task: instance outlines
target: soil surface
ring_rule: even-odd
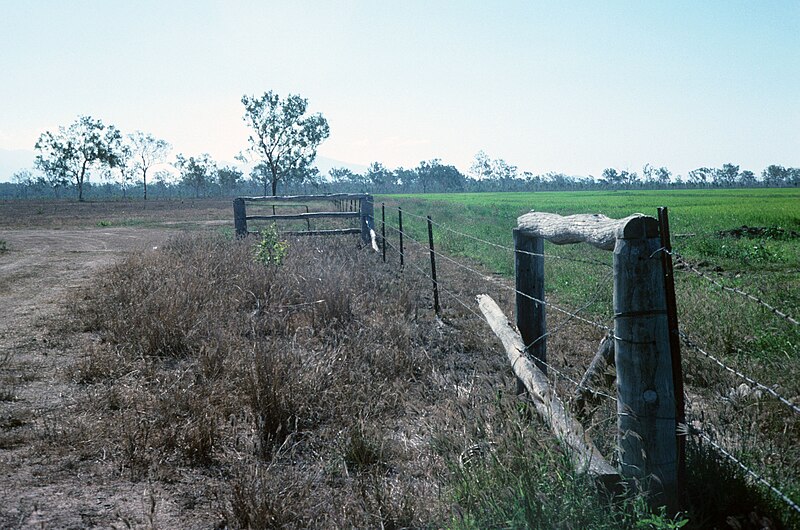
[[[25,229],[0,231],[0,241],[5,241],[7,250],[0,253],[0,449],[0,528],[123,528],[153,526],[154,518],[162,528],[213,527],[215,518],[209,501],[207,511],[194,506],[192,512],[205,512],[204,521],[188,521],[181,516],[181,508],[193,493],[180,485],[189,483],[179,478],[168,486],[129,481],[110,469],[112,465],[99,454],[94,461],[86,461],[48,444],[63,417],[76,413],[84,391],[70,381],[69,369],[85,352],[92,339],[88,334],[65,330],[64,322],[72,293],[87,286],[94,273],[130,252],[147,252],[164,243],[174,232],[161,229],[125,228],[95,228],[81,230]],[[203,494],[195,494],[195,502],[206,502]],[[175,492],[163,490],[174,486]]]

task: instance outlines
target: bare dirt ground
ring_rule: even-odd
[[[57,420],[74,412],[82,398],[80,386],[70,383],[69,368],[84,354],[93,337],[77,332],[65,334],[62,327],[69,307],[68,300],[72,293],[88,284],[93,272],[109,265],[127,252],[152,250],[171,236],[169,229],[123,228],[0,230],[0,240],[5,240],[8,251],[0,253],[0,486],[0,528],[37,528],[136,527],[148,523],[156,514],[161,527],[212,527],[214,518],[210,501],[203,492],[186,492],[179,477],[172,484],[174,492],[166,491],[162,482],[155,489],[145,482],[132,482],[108,470],[111,465],[100,453],[93,461],[47,449],[47,439],[56,436]],[[209,503],[205,521],[188,521],[180,517],[181,507],[188,502],[193,504],[193,512],[197,514],[197,503]]]

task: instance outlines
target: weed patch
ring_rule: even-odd
[[[255,247],[255,257],[256,261],[265,265],[280,265],[286,257],[288,250],[288,242],[280,240],[275,224],[272,224],[264,228],[259,233],[260,240]]]

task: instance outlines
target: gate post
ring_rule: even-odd
[[[613,300],[615,320],[614,332],[618,403],[618,445],[622,475],[640,482],[651,495],[650,502],[653,506],[666,505],[670,512],[676,512],[678,505],[677,481],[678,453],[676,442],[676,413],[663,268],[659,254],[661,246],[657,222],[654,218],[641,216],[632,219],[618,229],[614,253],[614,285]]]
[[[515,251],[516,309],[516,325],[528,351],[536,361],[536,365],[543,373],[547,374],[547,365],[546,344],[546,318],[545,305],[532,299],[544,301],[544,238],[526,235],[518,229],[513,229]]]
[[[370,230],[374,227],[374,210],[373,197],[370,195],[366,195],[359,200],[359,208],[361,227],[361,237],[362,241],[365,245],[369,245],[371,242]]]
[[[247,237],[247,224],[245,203],[243,198],[235,198],[233,201],[234,218],[236,237],[239,238]]]

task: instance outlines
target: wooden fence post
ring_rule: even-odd
[[[536,365],[543,373],[547,374],[546,337],[546,318],[545,305],[532,299],[544,301],[544,238],[527,235],[515,228],[513,232],[515,251],[516,305],[516,325],[528,351],[536,361]]]
[[[246,209],[244,198],[236,198],[233,200],[234,218],[236,237],[241,238],[246,237],[248,232],[247,228]]]
[[[653,506],[665,505],[673,514],[678,507],[677,484],[678,456],[675,436],[676,412],[663,270],[659,250],[661,246],[657,222],[654,218],[641,216],[629,220],[617,232],[614,254],[614,286],[613,299],[615,319],[614,337],[618,398],[618,444],[622,476],[637,480],[651,495],[650,501]]]
[[[373,198],[371,195],[367,195],[359,200],[359,209],[361,225],[361,239],[364,244],[369,245],[371,241],[370,231],[374,225],[374,209]]]

